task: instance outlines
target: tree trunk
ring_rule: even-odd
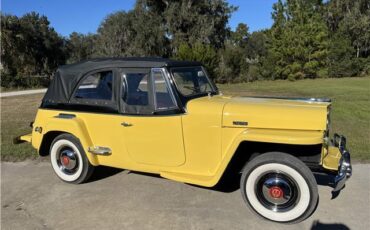
[[[358,46],[357,49],[356,57],[359,58],[360,50],[360,48]]]

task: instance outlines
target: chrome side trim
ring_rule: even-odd
[[[334,187],[333,192],[337,192],[344,188],[345,184],[346,181],[351,177],[352,173],[352,169],[350,157],[350,153],[346,148],[346,139],[343,135],[334,134],[333,142],[334,146],[338,147],[341,154],[342,155],[340,159],[338,169],[338,173],[334,180]]]
[[[274,99],[291,100],[301,101],[314,102],[331,102],[333,101],[329,98],[308,98],[290,97],[280,97],[262,96],[242,96],[244,97],[255,98],[270,99]]]
[[[102,155],[107,156],[112,154],[112,153],[111,149],[107,147],[96,146],[92,146],[88,148],[88,151],[93,154],[100,155]]]

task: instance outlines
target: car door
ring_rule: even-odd
[[[123,114],[122,119],[123,141],[130,156],[138,163],[143,164],[163,166],[179,166],[185,162],[185,156],[182,132],[182,125],[181,114],[175,112],[178,108],[175,99],[169,86],[169,82],[163,69],[123,69],[122,79],[121,108]]]
[[[83,121],[93,145],[87,147],[98,151],[104,149],[109,150],[107,155],[101,154],[96,155],[99,159],[99,164],[116,167],[124,167],[127,154],[126,150],[121,144],[121,123],[122,117],[119,111],[118,100],[115,98],[119,97],[120,76],[117,69],[111,68],[106,69],[93,71],[85,75],[78,84],[71,98],[71,103],[75,112],[72,113],[78,116],[77,117]]]

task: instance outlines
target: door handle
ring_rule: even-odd
[[[121,125],[125,127],[129,127],[133,125],[132,124],[127,122],[122,122]]]

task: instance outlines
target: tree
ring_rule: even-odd
[[[292,80],[303,78],[313,78],[322,76],[326,74],[326,64],[328,52],[328,29],[321,15],[321,11],[323,6],[321,0],[288,0],[284,3],[280,0],[274,5],[273,17],[274,23],[270,32],[271,37],[269,43],[268,54],[272,60],[270,63],[275,63],[273,78],[291,79]]]
[[[261,58],[267,55],[267,47],[266,47],[268,40],[267,31],[256,31],[251,34],[248,38],[245,49],[246,50],[246,54],[249,59],[254,60],[257,62],[259,62]]]
[[[325,16],[329,28],[334,36],[340,34],[350,39],[352,45],[356,51],[355,55],[357,58],[361,57],[365,58],[370,56],[370,1],[366,0],[332,0],[327,3],[327,12]]]
[[[94,47],[96,42],[97,36],[93,34],[89,34],[85,35],[80,33],[74,32],[72,33],[71,33],[67,42],[66,46],[68,54],[68,58],[67,63],[72,63],[80,61],[86,59],[94,57],[96,52]]]
[[[198,42],[191,46],[190,46],[186,43],[184,43],[180,44],[178,51],[174,57],[175,59],[180,60],[200,61],[207,69],[212,79],[215,79],[215,69],[217,68],[218,64],[218,59],[217,54],[213,47],[209,45],[205,45],[199,42]]]
[[[225,38],[229,37],[230,29],[226,26],[231,15],[237,8],[228,4],[225,0],[216,0],[212,1],[206,0],[171,0],[173,1],[163,0],[159,1],[153,0],[139,0],[137,4],[151,12],[157,17],[161,19],[165,29],[166,37],[170,39],[172,52],[176,53],[179,46],[184,43],[191,45],[199,42],[203,44],[207,44],[217,49],[223,46]]]
[[[359,72],[361,67],[359,62],[354,57],[356,52],[353,48],[349,39],[341,34],[335,34],[337,35],[332,37],[330,42],[328,60],[329,58],[328,65],[329,76],[336,77],[349,77],[357,75]]]
[[[133,55],[133,51],[131,47],[131,43],[135,38],[135,30],[133,26],[133,20],[134,14],[129,12],[120,11],[109,15],[105,18],[101,24],[98,29],[97,52],[99,56],[108,56],[115,57]]]
[[[115,57],[124,56],[168,56],[167,45],[168,47],[168,40],[165,35],[165,31],[160,19],[154,16],[151,12],[144,8],[140,4],[136,4],[135,9],[128,12],[120,11],[107,16],[98,28],[97,53],[101,56],[111,56]]]
[[[65,46],[65,40],[58,35],[51,26],[46,16],[41,16],[35,12],[31,12],[19,18],[17,16],[7,15],[1,15],[1,25],[2,29],[1,36],[1,42],[2,46],[1,53],[1,57],[3,66],[2,75],[2,85],[7,84],[25,84],[34,80],[34,78],[30,79],[31,76],[50,76],[60,64],[65,63],[66,53],[64,48]],[[21,79],[26,79],[26,81],[22,81]]]
[[[239,23],[235,30],[236,31],[231,31],[231,35],[229,39],[226,40],[223,48],[219,49],[219,55],[220,61],[219,65],[217,69],[217,78],[218,82],[225,83],[235,82],[250,81],[249,76],[247,76],[249,65],[247,55],[248,55],[247,48],[250,36],[247,25],[243,23]]]
[[[246,73],[248,69],[248,64],[246,58],[246,54],[241,47],[227,41],[224,48],[219,50],[220,61],[219,65],[217,69],[217,82],[223,83],[242,82],[245,77]]]
[[[236,28],[235,32],[231,32],[231,39],[234,44],[240,46],[238,47],[244,48],[250,35],[248,26],[244,23],[239,23],[237,27]]]

